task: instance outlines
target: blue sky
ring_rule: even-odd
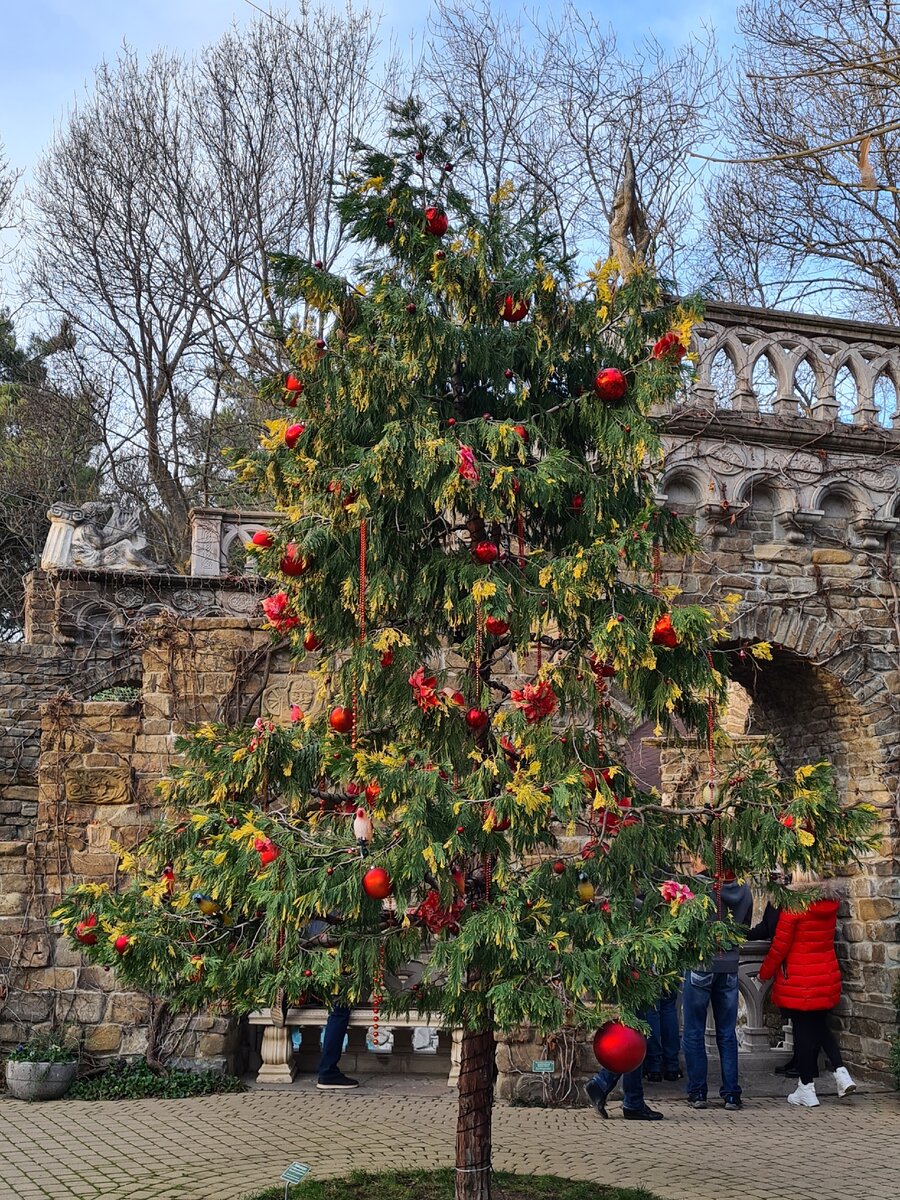
[[[51,136],[53,128],[90,79],[95,65],[105,58],[114,58],[123,41],[143,52],[161,45],[188,53],[213,39],[233,22],[246,23],[255,13],[243,0],[0,0],[0,139],[12,164],[28,171]],[[664,43],[680,42],[705,21],[716,27],[725,46],[733,41],[735,0],[687,0],[679,6],[659,4],[659,0],[581,0],[580,7],[615,27],[623,43],[640,39],[650,30]],[[428,5],[410,0],[373,0],[372,8],[383,13],[382,32],[394,32],[401,43],[424,28]],[[557,1],[535,4],[496,0],[511,15],[562,7]]]

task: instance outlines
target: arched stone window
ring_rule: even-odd
[[[855,514],[853,501],[849,494],[836,488],[828,491],[820,498],[818,507],[823,511],[823,517],[816,529],[816,536],[828,540],[845,542],[849,539],[850,523]]]
[[[665,481],[664,488],[667,499],[666,507],[687,521],[692,522],[702,501],[701,491],[698,482],[688,474],[676,472]]]
[[[755,540],[761,541],[774,539],[776,535],[776,515],[780,508],[780,501],[777,493],[767,481],[760,481],[756,483],[751,483],[742,496],[742,501],[749,505],[742,515],[741,526],[754,532]]]

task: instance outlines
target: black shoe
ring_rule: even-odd
[[[799,1078],[799,1071],[792,1060],[782,1065],[776,1066],[773,1073],[778,1076],[783,1076],[787,1078]]]
[[[317,1088],[320,1090],[351,1090],[359,1087],[359,1082],[338,1072],[333,1075],[325,1077],[319,1078],[317,1082]]]
[[[739,1096],[730,1094],[724,1097],[724,1106],[726,1111],[739,1111],[743,1107],[741,1098]]]
[[[658,1083],[663,1081],[663,1074],[658,1071],[648,1071],[644,1073],[644,1078],[649,1082]]]
[[[683,1072],[679,1069],[671,1070],[665,1071],[663,1077],[666,1082],[675,1082],[683,1078]]]
[[[691,1108],[697,1110],[706,1109],[708,1106],[707,1099],[705,1096],[698,1094],[689,1095],[688,1100]]]
[[[585,1093],[591,1105],[601,1117],[608,1120],[608,1114],[605,1106],[608,1095],[609,1094],[591,1080],[584,1088]]]
[[[665,1118],[662,1113],[651,1109],[648,1105],[644,1104],[641,1109],[634,1109],[623,1108],[623,1119],[628,1120],[657,1121]]]

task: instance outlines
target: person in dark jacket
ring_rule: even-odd
[[[780,914],[770,949],[760,968],[759,977],[762,981],[773,979],[772,1000],[791,1017],[800,1082],[787,1101],[794,1106],[814,1107],[819,1105],[814,1082],[819,1051],[823,1048],[831,1064],[839,1097],[852,1093],[857,1089],[843,1062],[839,1046],[828,1025],[828,1014],[841,997],[841,974],[834,947],[834,940],[839,903],[835,894],[826,887],[825,895],[800,912],[784,912]]]
[[[718,954],[710,961],[686,972],[682,994],[683,1048],[687,1078],[688,1099],[693,1109],[707,1108],[708,1062],[705,1044],[705,1032],[708,1008],[712,1006],[721,1074],[720,1094],[728,1111],[738,1111],[742,1106],[739,1080],[737,1035],[739,946]],[[752,919],[753,899],[748,885],[738,881],[726,871],[720,890],[722,920],[732,920],[737,926],[749,926]],[[698,883],[712,886],[713,881],[706,875],[698,874]]]

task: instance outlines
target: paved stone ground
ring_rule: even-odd
[[[456,1095],[436,1080],[380,1077],[352,1094],[317,1093],[308,1079],[289,1089],[181,1101],[61,1102],[30,1105],[0,1098],[0,1197],[4,1200],[232,1200],[276,1182],[283,1167],[295,1158],[310,1164],[318,1176],[342,1174],[353,1168],[448,1165],[452,1157]],[[870,1091],[839,1102],[823,1085],[820,1109],[793,1111],[779,1098],[750,1099],[742,1113],[731,1114],[716,1106],[703,1113],[690,1110],[675,1085],[647,1092],[667,1118],[658,1124],[623,1123],[618,1102],[611,1105],[611,1120],[603,1122],[589,1109],[559,1111],[498,1106],[495,1115],[495,1164],[501,1168],[646,1187],[670,1200],[893,1200],[900,1195],[900,1099],[892,1093]]]

